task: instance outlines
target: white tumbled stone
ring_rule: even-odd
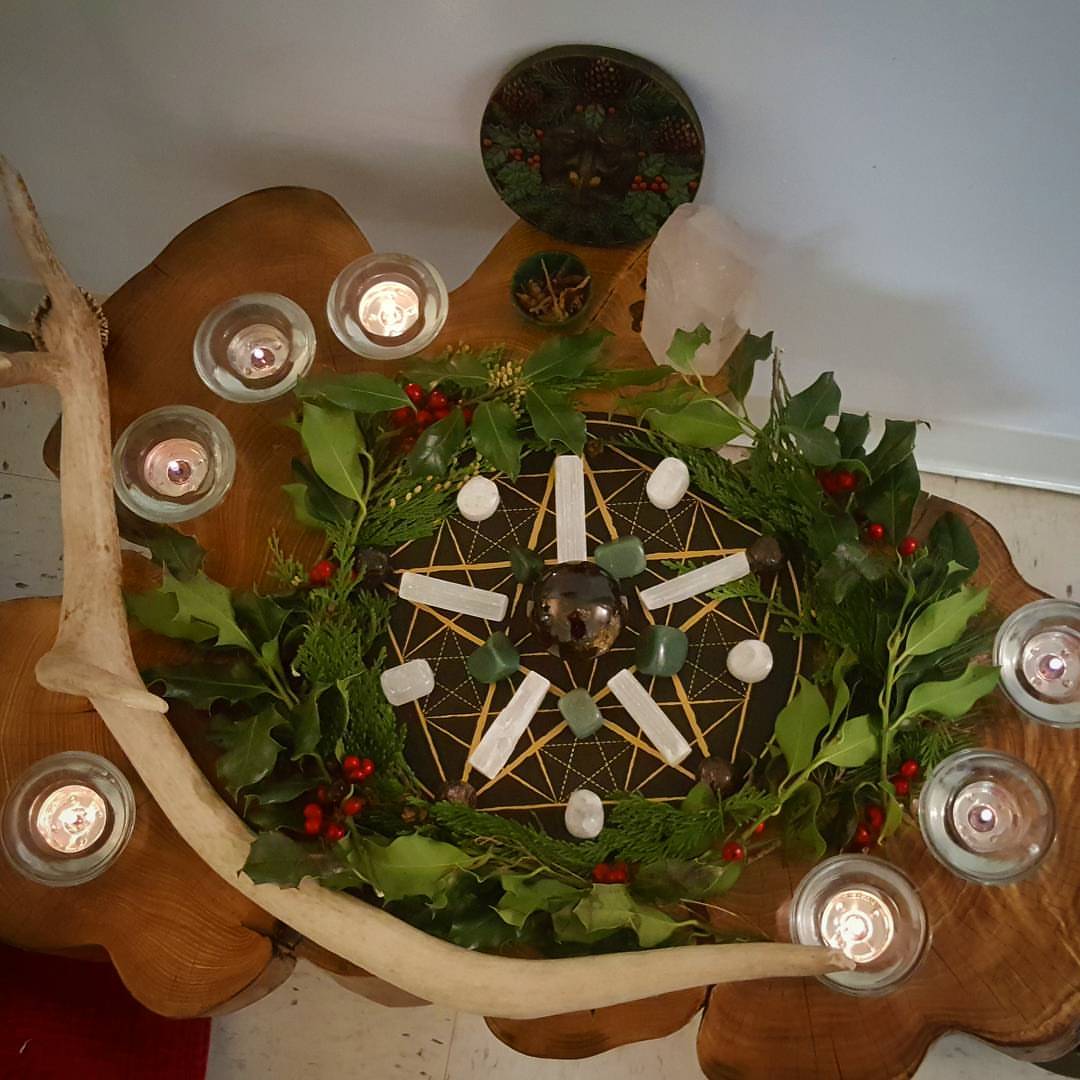
[[[432,669],[428,661],[423,659],[417,659],[382,671],[380,682],[385,697],[391,705],[398,706],[412,702],[428,695],[434,688],[435,683]]]
[[[688,490],[690,481],[689,469],[683,461],[674,457],[667,457],[654,469],[646,484],[646,495],[652,505],[661,510],[670,510],[682,499]]]
[[[585,493],[585,484],[583,464],[579,455],[559,455],[555,460],[556,557],[558,562],[581,562],[587,559]]]
[[[487,477],[474,476],[461,487],[457,496],[457,505],[459,513],[467,520],[474,522],[481,522],[491,517],[500,506],[500,497],[497,485]]]
[[[745,552],[739,553],[715,561],[642,591],[640,598],[646,609],[653,610],[671,605],[746,576],[751,571]]]
[[[599,835],[604,825],[605,816],[601,798],[590,789],[576,789],[570,796],[565,809],[565,823],[567,830],[573,837],[581,839],[592,839]]]
[[[622,669],[608,680],[608,687],[653,744],[667,764],[676,765],[689,755],[691,747],[655,701],[628,669]]]
[[[507,595],[484,590],[431,576],[408,571],[402,574],[399,586],[399,597],[411,602],[497,622],[505,618],[509,601]]]
[[[761,682],[770,674],[773,667],[773,654],[769,645],[758,639],[746,639],[737,643],[728,653],[726,662],[729,672],[738,680],[750,684]]]
[[[510,700],[494,720],[469,758],[469,765],[490,779],[494,779],[502,769],[536,713],[550,687],[550,681],[536,672],[529,672],[523,680]]]

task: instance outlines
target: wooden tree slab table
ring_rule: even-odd
[[[911,1075],[933,1039],[950,1030],[968,1031],[1019,1056],[1049,1060],[1074,1044],[1080,1014],[1080,834],[1070,826],[1080,809],[1080,735],[1026,723],[1003,698],[995,698],[984,741],[1025,758],[1044,776],[1056,800],[1061,831],[1046,863],[1032,880],[1004,888],[987,889],[959,881],[933,860],[912,827],[890,840],[885,854],[915,879],[928,909],[934,939],[916,975],[887,998],[853,998],[811,980],[770,980],[685,991],[627,1005],[535,1021],[488,1020],[496,1036],[525,1054],[576,1058],[677,1030],[702,1010],[698,1041],[701,1068],[710,1077],[887,1077]],[[0,864],[0,939],[28,948],[108,954],[137,998],[167,1015],[196,1015],[244,1004],[277,985],[297,953],[309,956],[349,984],[388,1004],[415,1003],[335,957],[305,944],[208,870],[168,824],[87,703],[39,689],[32,670],[56,626],[59,601],[12,601],[0,607],[0,797],[30,763],[50,753],[80,748],[97,750],[123,767],[137,789],[138,822],[132,843],[107,874],[86,886],[55,891],[31,884]],[[224,502],[189,527],[209,553],[207,572],[233,588],[260,584],[268,569],[265,539],[273,530],[301,558],[314,557],[317,540],[296,526],[276,486],[287,478],[295,441],[279,422],[291,408],[287,398],[254,408],[222,401],[201,384],[192,366],[190,342],[209,308],[241,292],[272,291],[289,295],[312,316],[319,343],[315,370],[357,371],[363,363],[335,340],[325,318],[325,297],[337,270],[371,248],[338,204],[321,192],[281,187],[242,197],[193,224],[104,304],[111,331],[107,353],[113,437],[148,408],[175,403],[198,405],[222,418],[237,446],[236,484]],[[452,293],[449,319],[431,354],[459,341],[532,350],[546,333],[521,319],[509,304],[507,282],[522,257],[553,247],[552,239],[522,223],[511,228],[467,282]],[[581,255],[593,276],[593,303],[587,319],[613,333],[612,350],[621,365],[651,365],[636,329],[648,247],[602,249],[557,245]],[[805,869],[771,858],[751,865],[724,905],[764,932],[782,937],[783,905]],[[983,557],[978,580],[991,587],[992,608],[1000,616],[1040,595],[1019,577],[997,532],[974,514],[952,506],[969,521]],[[178,712],[172,720],[197,759],[208,760],[197,728]],[[140,634],[133,641],[139,663],[160,660],[169,645]],[[949,504],[929,499],[915,532],[920,536]],[[148,574],[146,561],[133,556],[125,565],[128,585]],[[45,456],[56,460],[54,437]]]

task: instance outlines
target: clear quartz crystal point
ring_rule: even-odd
[[[665,762],[670,765],[676,765],[690,755],[691,747],[656,703],[629,670],[623,668],[607,682],[608,687],[660,753]]]
[[[661,510],[670,510],[682,499],[689,489],[690,478],[688,466],[679,458],[667,457],[653,470],[646,484],[646,495],[652,505]]]
[[[582,459],[576,455],[561,455],[555,458],[556,554],[558,562],[584,562],[587,557],[586,536],[585,483]]]
[[[416,659],[400,665],[384,670],[380,677],[381,686],[387,700],[391,705],[398,706],[415,701],[429,694],[434,688],[435,683],[432,668],[426,659]]]
[[[412,572],[404,572],[399,587],[399,597],[412,602],[496,622],[505,619],[509,601],[506,595]]]
[[[751,572],[746,553],[741,552],[704,565],[687,573],[643,590],[640,595],[641,603],[650,610],[666,607],[746,576]]]
[[[535,672],[528,672],[511,699],[496,717],[469,758],[469,765],[490,779],[494,779],[505,765],[518,742],[535,715],[550,687],[550,680]]]

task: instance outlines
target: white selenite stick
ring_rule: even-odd
[[[746,576],[751,572],[746,554],[741,552],[704,565],[687,573],[643,590],[639,597],[646,609],[653,610],[671,605]]]
[[[412,572],[404,572],[399,583],[399,597],[411,602],[497,622],[505,618],[509,601],[506,595]]]
[[[607,685],[616,697],[660,753],[665,762],[670,765],[676,765],[690,755],[691,747],[648,693],[628,669],[622,669],[608,680]]]
[[[582,459],[576,455],[562,455],[555,458],[556,556],[558,562],[581,562],[587,559],[586,533],[585,483]]]
[[[550,680],[535,672],[529,672],[521,683],[511,699],[494,720],[469,758],[470,766],[491,779],[498,775],[538,710],[550,687]]]

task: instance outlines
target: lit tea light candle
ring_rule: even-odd
[[[1023,676],[1031,690],[1045,699],[1061,702],[1080,701],[1080,637],[1070,629],[1062,628],[1044,631],[1033,635],[1025,644],[1022,651],[1020,665]]]
[[[206,479],[209,469],[209,457],[204,446],[189,438],[170,438],[151,446],[146,454],[143,470],[147,485],[157,493],[168,498],[179,498],[199,490]]]
[[[831,896],[824,905],[820,919],[822,940],[829,947],[838,949],[850,959],[859,964],[872,962],[884,954],[893,940],[895,932],[894,918],[887,904],[878,892],[868,889],[844,889]]]
[[[1021,823],[1020,808],[1017,801],[1005,787],[990,780],[980,780],[960,788],[953,800],[951,814],[952,826],[959,840],[971,851],[991,851],[1016,834]]]
[[[397,338],[403,341],[419,332],[421,314],[419,293],[406,282],[392,279],[378,282],[361,294],[358,303],[358,322],[366,333],[373,338]]]
[[[290,355],[290,338],[278,327],[265,323],[257,323],[241,329],[234,334],[226,346],[226,358],[229,365],[241,378],[248,380],[263,380],[275,375],[288,364]]]
[[[43,797],[33,817],[35,829],[45,845],[62,855],[73,855],[87,850],[101,839],[109,823],[108,807],[105,799],[93,788],[80,784],[64,784]]]

